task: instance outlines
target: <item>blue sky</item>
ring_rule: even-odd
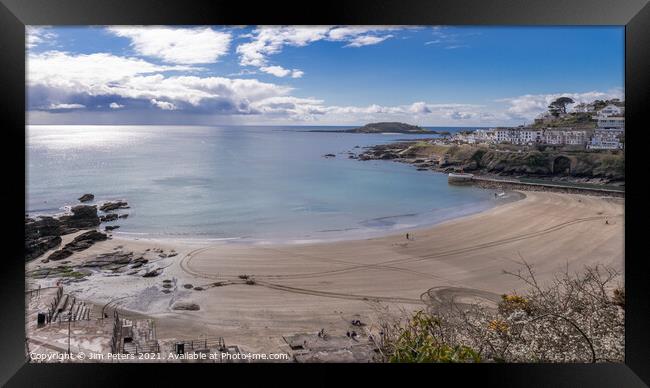
[[[528,122],[541,113],[552,99],[564,94],[579,102],[608,98],[623,98],[624,72],[624,27],[402,27],[398,26],[236,27],[177,26],[171,27],[98,27],[32,27],[27,30],[27,54],[28,122],[34,124],[194,124],[355,125],[373,121],[397,120],[427,126],[471,126],[516,125]]]

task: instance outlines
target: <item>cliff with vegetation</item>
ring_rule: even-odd
[[[428,169],[447,172],[460,171],[482,174],[492,174],[534,177],[563,177],[592,179],[608,183],[624,182],[624,156],[622,152],[603,151],[599,152],[556,148],[533,147],[525,150],[520,148],[503,146],[495,147],[468,145],[442,145],[424,141],[401,142],[375,146],[369,148],[358,156],[360,160],[383,159],[413,164],[420,170]]]

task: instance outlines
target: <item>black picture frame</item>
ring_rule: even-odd
[[[378,375],[382,381],[401,381],[408,376],[418,375],[436,385],[451,377],[455,385],[473,381],[482,385],[523,386],[643,386],[650,383],[650,286],[647,277],[650,272],[642,234],[635,236],[635,231],[643,231],[647,197],[644,187],[643,153],[650,129],[642,122],[650,106],[650,64],[647,53],[650,48],[650,6],[647,0],[552,0],[536,1],[492,0],[455,0],[433,1],[418,0],[332,1],[313,3],[274,2],[256,3],[217,0],[185,1],[137,0],[0,0],[0,107],[4,144],[1,155],[5,178],[1,196],[5,229],[1,271],[0,340],[0,384],[11,386],[110,385],[133,382],[135,375],[145,376],[149,384],[188,383],[188,375],[206,374],[216,381],[224,375],[249,383],[256,379],[266,384],[279,385],[294,379],[292,375],[301,371],[300,383],[304,385],[320,385],[345,379],[340,373],[352,372],[363,381]],[[625,25],[626,163],[625,243],[626,337],[625,364],[589,364],[361,365],[198,365],[141,364],[45,365],[27,364],[25,357],[23,224],[25,208],[25,25],[129,25],[152,24],[229,24],[396,24],[461,25]],[[338,373],[329,373],[333,367]]]

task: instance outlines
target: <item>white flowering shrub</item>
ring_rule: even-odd
[[[614,283],[621,276],[613,268],[600,266],[586,267],[582,273],[572,274],[567,270],[544,287],[538,283],[531,267],[524,262],[523,269],[516,273],[508,273],[521,279],[529,288],[523,295],[503,295],[496,308],[478,304],[457,304],[450,302],[448,306],[433,305],[427,310],[405,320],[384,320],[382,324],[382,351],[388,361],[439,361],[431,358],[422,357],[420,353],[431,352],[431,348],[421,348],[421,344],[435,344],[438,348],[461,349],[472,357],[452,357],[444,361],[481,362],[624,362],[624,290]],[[425,330],[417,326],[432,321],[423,318],[422,313],[434,318],[435,330]]]

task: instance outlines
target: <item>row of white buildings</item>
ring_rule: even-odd
[[[451,140],[472,144],[484,143],[491,144],[507,143],[519,145],[545,144],[552,145],[569,145],[582,146],[588,149],[622,149],[624,145],[621,141],[625,127],[625,117],[618,117],[623,113],[622,108],[610,105],[600,110],[598,115],[593,117],[597,122],[597,126],[593,131],[577,130],[570,128],[549,128],[543,129],[521,128],[499,128],[486,130],[480,129],[472,132],[455,135]]]
[[[586,146],[590,139],[587,131],[583,130],[559,129],[536,129],[514,128],[498,128],[500,129],[479,130],[469,133],[455,135],[451,140],[469,143],[469,144],[486,143],[490,144],[507,143],[521,145],[546,144],[555,145],[581,145]]]

